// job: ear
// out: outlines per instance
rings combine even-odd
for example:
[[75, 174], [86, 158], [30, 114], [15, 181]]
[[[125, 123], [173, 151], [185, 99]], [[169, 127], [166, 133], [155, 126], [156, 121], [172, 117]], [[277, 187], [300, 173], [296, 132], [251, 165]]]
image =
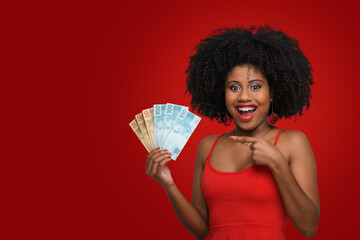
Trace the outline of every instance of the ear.
[[274, 94], [273, 90], [270, 90], [270, 100], [272, 103]]

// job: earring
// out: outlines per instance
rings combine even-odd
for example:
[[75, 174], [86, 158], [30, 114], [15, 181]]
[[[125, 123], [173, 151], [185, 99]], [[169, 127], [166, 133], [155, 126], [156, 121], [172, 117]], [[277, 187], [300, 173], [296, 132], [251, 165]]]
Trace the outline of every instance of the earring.
[[278, 119], [278, 115], [274, 113], [273, 108], [273, 102], [271, 99], [272, 108], [272, 112], [269, 116], [268, 119], [269, 117], [269, 121], [271, 124], [275, 124]]

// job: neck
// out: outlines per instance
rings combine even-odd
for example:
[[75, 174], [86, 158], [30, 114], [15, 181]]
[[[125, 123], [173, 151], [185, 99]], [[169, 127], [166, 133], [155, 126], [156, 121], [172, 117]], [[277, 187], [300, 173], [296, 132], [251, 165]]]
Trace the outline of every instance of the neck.
[[262, 124], [257, 127], [254, 129], [250, 130], [246, 130], [242, 129], [237, 126], [233, 132], [233, 135], [238, 136], [258, 137], [262, 137], [268, 133], [273, 127], [274, 126], [272, 126], [266, 122], [265, 124]]

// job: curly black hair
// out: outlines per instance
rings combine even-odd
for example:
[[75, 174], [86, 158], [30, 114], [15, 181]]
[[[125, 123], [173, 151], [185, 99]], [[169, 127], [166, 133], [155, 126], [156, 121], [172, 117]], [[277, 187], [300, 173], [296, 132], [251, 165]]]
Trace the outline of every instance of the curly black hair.
[[192, 96], [191, 103], [192, 110], [197, 109], [198, 113], [211, 119], [215, 118], [220, 123], [226, 125], [230, 124], [226, 121], [227, 111], [225, 103], [225, 83], [227, 75], [235, 66], [247, 64], [252, 65], [259, 69], [267, 80], [272, 94], [274, 113], [278, 114], [279, 120], [283, 117], [290, 118], [297, 115], [301, 116], [305, 104], [308, 110], [310, 104], [311, 92], [310, 85], [313, 84], [311, 64], [300, 48], [297, 40], [287, 35], [282, 31], [275, 28], [269, 25], [264, 25], [259, 27], [253, 26], [247, 28], [240, 26], [236, 26], [233, 28], [221, 28], [214, 31], [206, 38], [201, 40], [199, 44], [194, 47], [195, 54], [189, 57], [189, 66], [186, 72], [187, 76], [186, 81], [187, 88], [185, 92]]

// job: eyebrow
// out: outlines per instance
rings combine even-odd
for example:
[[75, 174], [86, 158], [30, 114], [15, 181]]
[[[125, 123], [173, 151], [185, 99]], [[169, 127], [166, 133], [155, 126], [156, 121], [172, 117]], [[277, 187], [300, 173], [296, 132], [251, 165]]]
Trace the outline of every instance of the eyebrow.
[[[263, 82], [262, 80], [258, 79], [253, 79], [249, 81], [249, 83], [258, 81]], [[234, 80], [229, 81], [227, 84], [232, 83], [232, 82], [235, 83], [239, 83], [241, 82]]]

